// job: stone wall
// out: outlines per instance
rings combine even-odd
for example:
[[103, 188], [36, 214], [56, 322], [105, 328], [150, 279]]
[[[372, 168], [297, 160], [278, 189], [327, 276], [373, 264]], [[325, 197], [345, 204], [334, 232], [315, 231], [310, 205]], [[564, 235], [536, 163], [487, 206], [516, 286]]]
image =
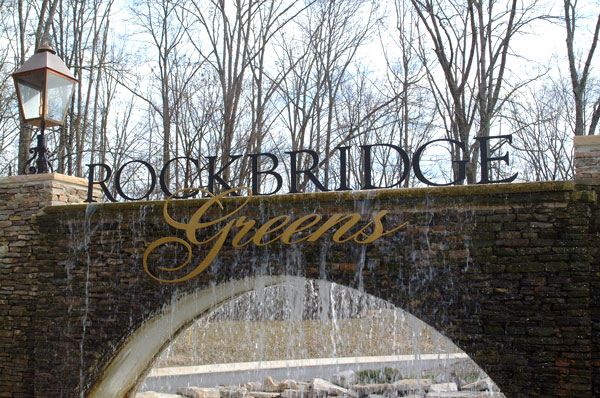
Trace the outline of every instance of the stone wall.
[[[56, 174], [8, 177], [0, 177], [0, 397], [32, 397], [34, 392], [34, 344], [31, 333], [34, 321], [38, 289], [39, 266], [32, 258], [41, 245], [35, 218], [45, 206], [81, 203], [87, 197], [87, 180]], [[96, 191], [96, 196], [100, 198], [100, 192]]]
[[574, 138], [575, 178], [576, 183], [596, 187], [600, 187], [600, 136], [578, 136]]
[[[290, 275], [331, 281], [381, 297], [423, 319], [463, 348], [498, 384], [507, 397], [598, 396], [600, 392], [600, 316], [599, 217], [594, 168], [588, 136], [583, 143], [576, 141], [576, 183], [561, 182], [386, 190], [368, 192], [308, 194], [253, 198], [240, 214], [260, 222], [287, 213], [295, 219], [307, 214], [360, 213], [367, 221], [376, 210], [387, 209], [385, 229], [408, 222], [407, 228], [369, 245], [333, 244], [329, 234], [317, 242], [290, 246], [276, 242], [268, 246], [233, 249], [229, 239], [213, 264], [197, 277], [180, 284], [164, 284], [151, 279], [142, 268], [142, 254], [150, 243], [164, 236], [185, 237], [164, 223], [161, 202], [78, 205], [87, 195], [87, 180], [57, 175], [0, 178], [0, 397], [60, 397], [87, 396], [135, 330], [164, 311], [175, 299], [236, 280], [271, 275]], [[170, 212], [177, 220], [188, 220], [203, 200], [186, 200], [173, 203]], [[157, 265], [179, 264], [181, 252], [165, 250], [157, 260], [168, 262]], [[192, 265], [208, 254], [205, 247], [194, 247]], [[241, 199], [226, 199], [225, 212], [238, 206]], [[215, 233], [220, 224], [198, 234], [198, 240]], [[208, 217], [223, 214], [213, 208]]]
[[[331, 244], [329, 235], [317, 242], [290, 246], [277, 242], [263, 247], [249, 246], [234, 250], [228, 242], [212, 266], [195, 278], [180, 284], [162, 284], [149, 278], [142, 268], [142, 255], [146, 247], [161, 236], [182, 236], [166, 225], [162, 217], [162, 202], [61, 206], [49, 207], [37, 221], [44, 238], [35, 258], [40, 270], [35, 321], [35, 394], [43, 397], [87, 394], [131, 333], [163, 310], [174, 298], [243, 278], [270, 275], [289, 275], [328, 280], [384, 298], [429, 323], [461, 347], [487, 372], [508, 397], [592, 396], [592, 367], [589, 221], [596, 202], [594, 190], [575, 189], [574, 184], [556, 182], [483, 186], [386, 190], [374, 192], [291, 195], [252, 199], [239, 215], [264, 221], [278, 215], [292, 214], [294, 218], [315, 212], [327, 216], [337, 212], [359, 212], [367, 219], [376, 210], [387, 209], [385, 229], [408, 221], [408, 228], [364, 247], [356, 244]], [[170, 213], [178, 220], [189, 219], [203, 200], [187, 200], [174, 203]], [[179, 265], [176, 252], [165, 251], [159, 259], [162, 265]], [[206, 249], [194, 247], [193, 265], [206, 255]], [[237, 207], [241, 199], [226, 199], [224, 213]], [[199, 240], [215, 233], [217, 226], [198, 235]], [[215, 210], [207, 217], [211, 218], [223, 213]]]
[[[590, 230], [597, 232], [590, 234], [591, 244], [591, 256], [592, 260], [591, 269], [591, 277], [590, 281], [592, 290], [591, 294], [592, 302], [593, 340], [593, 354], [594, 396], [600, 396], [600, 204], [598, 201], [593, 214], [590, 220]], [[575, 156], [575, 183], [593, 188], [600, 195], [600, 136], [579, 136], [574, 138]]]

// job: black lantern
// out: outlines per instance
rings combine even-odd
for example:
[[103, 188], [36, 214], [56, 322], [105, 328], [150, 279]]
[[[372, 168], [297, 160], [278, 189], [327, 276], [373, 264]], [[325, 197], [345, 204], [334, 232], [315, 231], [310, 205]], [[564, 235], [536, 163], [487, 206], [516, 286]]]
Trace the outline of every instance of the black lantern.
[[[28, 60], [12, 75], [16, 89], [21, 117], [23, 121], [27, 124], [39, 127], [40, 131], [37, 138], [37, 147], [29, 149], [33, 156], [28, 161], [25, 167], [25, 172], [42, 174], [48, 172], [48, 166], [46, 142], [44, 131], [46, 127], [58, 126], [63, 124], [73, 93], [75, 84], [78, 82], [64, 63], [50, 46], [41, 46], [32, 57]], [[37, 158], [36, 167], [27, 167]]]

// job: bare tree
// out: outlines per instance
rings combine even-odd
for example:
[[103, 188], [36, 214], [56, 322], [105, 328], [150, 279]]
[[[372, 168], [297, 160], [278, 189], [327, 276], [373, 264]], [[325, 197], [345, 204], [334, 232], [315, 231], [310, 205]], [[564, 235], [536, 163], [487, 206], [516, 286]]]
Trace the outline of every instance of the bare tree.
[[575, 129], [575, 106], [573, 98], [569, 93], [569, 83], [565, 79], [561, 79], [556, 82], [551, 81], [539, 88], [532, 87], [519, 94], [511, 101], [506, 119], [514, 136], [513, 145], [518, 151], [514, 152], [514, 158], [519, 167], [521, 178], [528, 181], [570, 180], [573, 175], [572, 139]]
[[[365, 75], [361, 72], [357, 56], [358, 51], [369, 42], [376, 31], [375, 26], [380, 21], [379, 8], [372, 1], [334, 2], [320, 0], [313, 3], [304, 15], [296, 21], [296, 27], [302, 34], [281, 39], [279, 62], [283, 68], [294, 67], [281, 85], [280, 96], [284, 105], [282, 121], [286, 131], [290, 136], [292, 151], [318, 148], [322, 154], [319, 165], [325, 187], [331, 181], [332, 160], [336, 154], [335, 147], [347, 145], [355, 138], [367, 131], [366, 125], [390, 100], [369, 101], [370, 111], [357, 95], [367, 93]], [[307, 190], [310, 179], [305, 174], [298, 184], [299, 189]], [[301, 169], [311, 166], [312, 158], [304, 157], [299, 160]]]
[[[14, 51], [18, 60], [18, 64], [21, 65], [25, 62], [28, 50], [27, 41], [28, 29], [27, 29], [31, 14], [34, 12], [34, 8], [30, 2], [23, 3], [23, 0], [18, 0], [17, 7], [18, 22], [16, 25], [16, 31], [19, 45]], [[25, 165], [29, 157], [29, 149], [31, 145], [31, 141], [32, 129], [22, 122], [21, 121], [19, 129], [18, 152], [18, 169], [17, 174], [25, 173]], [[44, 25], [44, 16], [40, 15], [38, 19], [38, 27]]]
[[50, 26], [50, 40], [58, 55], [73, 72], [79, 82], [76, 86], [75, 92], [68, 117], [64, 125], [57, 129], [59, 136], [58, 146], [56, 155], [58, 159], [58, 172], [83, 176], [83, 162], [89, 159], [89, 148], [87, 144], [90, 141], [94, 114], [95, 91], [100, 87], [97, 79], [102, 78], [102, 72], [108, 64], [102, 53], [103, 45], [102, 41], [108, 39], [107, 31], [109, 23], [109, 18], [114, 0], [84, 0], [76, 2], [66, 2], [58, 1], [58, 8], [55, 14], [55, 18]]
[[[485, 137], [489, 135], [492, 122], [498, 115], [500, 110], [512, 93], [526, 82], [516, 82], [508, 85], [507, 76], [508, 70], [507, 66], [511, 40], [526, 26], [539, 16], [533, 12], [537, 9], [535, 2], [523, 6], [516, 0], [506, 3], [494, 0], [486, 2], [471, 0], [464, 1], [411, 0], [429, 38], [437, 61], [434, 65], [425, 59], [429, 79], [441, 117], [447, 117], [446, 130], [449, 138], [463, 142], [467, 145], [467, 152], [453, 154], [453, 159], [468, 162], [466, 176], [468, 184], [475, 182], [477, 171], [477, 162], [479, 147], [477, 143], [471, 143], [472, 136]], [[442, 84], [437, 77], [439, 71], [444, 77]]]
[[[192, 22], [186, 27], [190, 43], [196, 48], [197, 52], [214, 70], [218, 77], [222, 100], [221, 114], [222, 124], [222, 134], [218, 147], [221, 155], [222, 179], [228, 181], [231, 174], [229, 167], [233, 146], [237, 141], [241, 149], [260, 148], [264, 134], [266, 110], [280, 78], [276, 75], [268, 76], [265, 61], [274, 35], [299, 13], [304, 8], [278, 0], [239, 0], [233, 1], [211, 0], [206, 2], [198, 2], [182, 3], [183, 14]], [[242, 134], [241, 119], [244, 115], [239, 111], [246, 103], [251, 111], [251, 118]], [[247, 98], [243, 94], [249, 90], [251, 97]], [[204, 40], [196, 40], [200, 36]], [[240, 178], [246, 178], [245, 173]]]
[[[569, 65], [569, 69], [575, 106], [575, 135], [594, 135], [600, 118], [600, 95], [596, 94], [595, 98], [586, 98], [589, 79], [595, 50], [598, 43], [600, 31], [600, 11], [597, 16], [589, 48], [580, 60], [575, 48], [575, 33], [579, 19], [577, 7], [577, 0], [564, 0], [564, 10], [566, 33], [567, 54]], [[588, 104], [592, 104], [591, 109], [588, 114]]]
[[[418, 53], [418, 47], [414, 44], [419, 42], [421, 33], [418, 28], [419, 18], [410, 3], [402, 0], [396, 0], [394, 4], [395, 14], [395, 31], [391, 38], [393, 45], [386, 45], [382, 42], [386, 39], [385, 32], [380, 33], [387, 67], [386, 80], [386, 88], [390, 93], [387, 97], [396, 98], [394, 102], [390, 104], [390, 122], [388, 126], [390, 131], [388, 142], [399, 144], [410, 156], [423, 144], [432, 138], [433, 130], [434, 108], [429, 105], [433, 100], [425, 85], [426, 72], [425, 67]], [[404, 187], [412, 186], [417, 183], [409, 168], [409, 173], [403, 182]]]
[[[162, 137], [162, 163], [166, 164], [170, 161], [173, 139], [177, 140], [177, 136], [173, 137], [172, 131], [175, 109], [180, 109], [180, 102], [184, 95], [186, 87], [190, 81], [195, 75], [200, 66], [186, 57], [184, 47], [185, 30], [177, 13], [177, 2], [170, 0], [153, 1], [149, 0], [143, 0], [135, 3], [131, 10], [134, 14], [143, 33], [149, 37], [150, 45], [152, 50], [144, 61], [152, 65], [153, 76], [158, 85], [159, 97], [155, 99], [152, 94], [146, 95], [141, 94], [138, 86], [130, 87], [137, 95], [149, 104], [153, 112], [157, 113], [161, 117]], [[170, 186], [171, 172], [167, 169], [164, 180], [166, 185]], [[173, 88], [177, 86], [177, 91]]]
[[[569, 149], [561, 133], [573, 128], [576, 135], [595, 134], [600, 117], [600, 87], [594, 75], [593, 60], [600, 30], [600, 15], [593, 9], [594, 23], [589, 23], [584, 5], [574, 0], [563, 0], [572, 103], [559, 90], [563, 85], [527, 85], [534, 79], [513, 73], [512, 61], [529, 62], [522, 54], [513, 54], [511, 43], [532, 21], [543, 16], [535, 0], [501, 2], [497, 0], [396, 0], [387, 3], [374, 0], [344, 1], [314, 0], [213, 0], [184, 2], [180, 0], [136, 0], [125, 5], [113, 0], [84, 0], [72, 2], [57, 0], [0, 0], [0, 34], [7, 44], [0, 51], [0, 68], [7, 76], [42, 43], [50, 43], [80, 81], [65, 126], [48, 135], [61, 173], [85, 175], [87, 162], [115, 161], [114, 167], [125, 164], [134, 155], [146, 159], [156, 168], [171, 164], [164, 178], [170, 190], [204, 183], [201, 177], [210, 166], [214, 183], [251, 185], [251, 163], [247, 153], [276, 152], [281, 160], [278, 168], [290, 168], [288, 151], [318, 150], [319, 162], [313, 170], [320, 184], [303, 172], [296, 184], [298, 190], [335, 189], [340, 180], [342, 156], [352, 164], [353, 187], [365, 186], [360, 145], [388, 142], [401, 147], [411, 156], [426, 141], [443, 138], [466, 143], [466, 151], [455, 145], [446, 145], [454, 165], [451, 171], [446, 162], [436, 171], [446, 182], [458, 176], [460, 162], [467, 164], [466, 183], [477, 181], [480, 148], [474, 138], [491, 136], [508, 125], [515, 130], [515, 146], [526, 150], [518, 160], [537, 171], [545, 161], [550, 173], [532, 172], [526, 178], [538, 179], [563, 178], [571, 173], [569, 164], [557, 162]], [[27, 159], [33, 130], [19, 124], [10, 79], [0, 79], [0, 170], [6, 174], [18, 171], [9, 163], [16, 158], [20, 172]], [[391, 186], [408, 169], [404, 187], [419, 183], [394, 149], [380, 145], [372, 150], [372, 185]], [[109, 16], [126, 6], [134, 21], [135, 34], [125, 47]], [[300, 151], [297, 166], [301, 170], [312, 166], [312, 157]], [[142, 190], [142, 182], [131, 180], [132, 192]], [[131, 177], [144, 171], [127, 166]], [[271, 159], [263, 158], [262, 170], [270, 167]], [[533, 95], [545, 95], [547, 103], [536, 100]], [[572, 121], [564, 111], [573, 105]], [[538, 156], [547, 146], [549, 157]], [[235, 163], [230, 155], [243, 155]], [[493, 169], [498, 177], [507, 171]], [[370, 55], [382, 51], [383, 57]]]

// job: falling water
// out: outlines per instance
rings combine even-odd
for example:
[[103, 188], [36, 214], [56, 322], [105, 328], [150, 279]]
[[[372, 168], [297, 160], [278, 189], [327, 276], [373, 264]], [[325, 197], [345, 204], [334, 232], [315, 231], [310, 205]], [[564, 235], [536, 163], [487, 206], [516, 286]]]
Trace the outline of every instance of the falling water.
[[[337, 358], [343, 362], [347, 358], [369, 357], [376, 358], [392, 355], [411, 355], [411, 367], [393, 370], [396, 378], [417, 377], [424, 378], [433, 377], [447, 382], [452, 372], [438, 369], [438, 367], [455, 363], [450, 356], [461, 352], [456, 346], [420, 320], [385, 301], [361, 292], [332, 283], [295, 277], [284, 279], [283, 283], [270, 286], [257, 286], [254, 290], [236, 297], [205, 314], [187, 329], [178, 335], [156, 361], [154, 372], [158, 372], [165, 368], [199, 366], [203, 369], [217, 364], [240, 363], [258, 363], [257, 367], [268, 366], [278, 360], [314, 361], [319, 358]], [[308, 373], [292, 366], [284, 370], [285, 378], [294, 379]], [[189, 381], [184, 385], [164, 385], [165, 391], [172, 392], [195, 382]], [[431, 358], [431, 354], [437, 354], [434, 367], [423, 365], [422, 358]], [[228, 385], [240, 385], [253, 380], [234, 379]], [[363, 371], [369, 377], [384, 377]], [[209, 380], [208, 376], [194, 378], [196, 384], [205, 377]], [[268, 375], [268, 371], [261, 373], [260, 380]], [[328, 378], [332, 374], [322, 374], [317, 377]], [[337, 361], [328, 359], [334, 365]]]
[[[74, 223], [69, 221], [68, 225], [71, 236], [71, 242], [76, 243], [70, 246], [74, 252], [84, 252], [86, 261], [85, 262], [84, 304], [84, 310], [81, 317], [82, 335], [79, 345], [79, 353], [80, 369], [79, 373], [80, 383], [82, 385], [84, 381], [85, 357], [85, 344], [87, 333], [87, 326], [89, 314], [90, 301], [89, 292], [90, 265], [91, 261], [89, 251], [89, 246], [91, 237], [96, 230], [97, 226], [92, 229], [90, 221], [97, 208], [97, 204], [90, 204], [86, 206], [83, 231], [78, 231]], [[70, 276], [74, 264], [69, 262], [66, 266], [70, 281]], [[82, 389], [79, 397], [83, 398], [85, 395]]]
[[[277, 369], [268, 367], [276, 361], [287, 360], [301, 365], [286, 365], [280, 374], [289, 379], [304, 381], [318, 377], [328, 379], [344, 366], [354, 367], [364, 382], [385, 383], [405, 378], [430, 379], [436, 381], [449, 381], [457, 361], [453, 354], [465, 355], [457, 347], [435, 330], [415, 317], [390, 303], [365, 293], [364, 273], [373, 273], [377, 265], [371, 261], [365, 244], [353, 249], [354, 290], [324, 279], [328, 273], [328, 242], [319, 246], [316, 264], [321, 280], [304, 279], [299, 273], [306, 262], [305, 253], [297, 245], [271, 252], [268, 246], [258, 254], [236, 259], [230, 268], [249, 261], [260, 275], [268, 275], [270, 264], [274, 261], [282, 265], [285, 271], [280, 283], [269, 285], [259, 278], [251, 291], [237, 296], [232, 290], [231, 299], [204, 313], [185, 330], [170, 330], [174, 337], [156, 360], [147, 382], [141, 385], [140, 392], [146, 390], [149, 382], [161, 370], [177, 368], [231, 366], [235, 363], [258, 364], [256, 369], [265, 369], [256, 380], [262, 380]], [[412, 260], [420, 266], [405, 287], [419, 290], [435, 276], [430, 257], [439, 247], [438, 231], [430, 228], [434, 214], [427, 196], [419, 231], [419, 243], [413, 243]], [[90, 230], [90, 220], [97, 208], [93, 205], [86, 207], [84, 232], [71, 230], [78, 252], [87, 254], [87, 266], [80, 271], [85, 272], [85, 309], [81, 314], [82, 336], [80, 344], [80, 380], [84, 380], [85, 359], [84, 351], [89, 313], [90, 256], [88, 248], [90, 237], [96, 232]], [[127, 219], [129, 232], [142, 239], [148, 208], [142, 205], [135, 216]], [[202, 377], [191, 376], [184, 384], [165, 383], [161, 388], [165, 392], [175, 393], [178, 388], [190, 385], [202, 385]], [[171, 302], [164, 304], [163, 312], [175, 319], [176, 301], [181, 298], [174, 289]], [[358, 213], [369, 219], [371, 210], [366, 200], [356, 200], [354, 204]], [[260, 202], [260, 219], [268, 220], [273, 211], [280, 213], [279, 209], [270, 209], [268, 202]], [[308, 364], [318, 360], [325, 361], [320, 374], [311, 373]], [[238, 386], [254, 380], [232, 375], [227, 384]], [[468, 269], [470, 261], [468, 240], [465, 239], [466, 258], [464, 268]], [[483, 377], [480, 369], [469, 364], [469, 371]], [[211, 266], [215, 270], [225, 266], [218, 258]], [[123, 241], [119, 227], [114, 238], [118, 243]], [[113, 246], [114, 254], [120, 256], [123, 248]], [[119, 213], [117, 223], [122, 225], [123, 221]], [[395, 358], [378, 363], [380, 358]], [[448, 266], [443, 260], [441, 267]], [[495, 388], [490, 381], [489, 389]]]

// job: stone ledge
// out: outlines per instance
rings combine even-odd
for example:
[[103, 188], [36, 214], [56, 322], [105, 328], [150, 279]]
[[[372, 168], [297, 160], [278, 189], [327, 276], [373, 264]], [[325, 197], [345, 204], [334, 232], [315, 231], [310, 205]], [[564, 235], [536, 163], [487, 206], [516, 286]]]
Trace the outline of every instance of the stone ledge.
[[267, 370], [285, 368], [331, 366], [348, 365], [402, 362], [427, 361], [438, 361], [461, 360], [468, 359], [468, 355], [464, 353], [443, 353], [441, 354], [422, 354], [418, 356], [412, 355], [366, 356], [330, 358], [318, 358], [287, 360], [278, 360], [254, 362], [244, 362], [174, 367], [154, 368], [149, 372], [148, 377], [172, 376], [181, 375], [195, 375], [204, 373], [225, 372], [245, 372], [253, 370]]
[[[474, 185], [385, 189], [358, 191], [344, 191], [291, 194], [283, 194], [267, 196], [254, 196], [249, 199], [248, 204], [259, 203], [278, 205], [312, 203], [343, 202], [349, 202], [368, 200], [397, 199], [411, 199], [457, 197], [463, 196], [468, 197], [478, 196], [487, 197], [496, 195], [511, 194], [553, 193], [565, 192], [570, 196], [575, 190], [575, 183], [571, 181], [549, 181], [547, 182], [539, 182]], [[95, 203], [89, 204], [104, 212], [116, 212], [126, 210], [138, 210], [143, 207], [157, 211], [162, 211], [165, 200], [158, 201], [138, 201], [107, 203]], [[44, 209], [45, 214], [68, 213], [74, 213], [86, 210], [87, 204], [74, 204], [68, 205], [49, 206]], [[181, 199], [170, 202], [173, 208], [191, 208], [198, 207], [208, 199]], [[228, 197], [223, 200], [224, 204], [236, 204], [249, 198], [243, 197]], [[579, 195], [580, 199], [594, 201], [595, 198]]]
[[582, 146], [600, 146], [600, 135], [594, 135], [590, 136], [575, 136], [574, 139], [574, 143], [575, 147]]
[[577, 183], [590, 186], [600, 186], [600, 136], [575, 136], [574, 141], [575, 179]]
[[57, 173], [48, 173], [46, 174], [41, 174], [21, 175], [0, 177], [0, 186], [5, 185], [27, 185], [32, 183], [51, 182], [60, 182], [78, 186], [84, 186], [87, 190], [88, 180], [84, 178], [65, 175]]

